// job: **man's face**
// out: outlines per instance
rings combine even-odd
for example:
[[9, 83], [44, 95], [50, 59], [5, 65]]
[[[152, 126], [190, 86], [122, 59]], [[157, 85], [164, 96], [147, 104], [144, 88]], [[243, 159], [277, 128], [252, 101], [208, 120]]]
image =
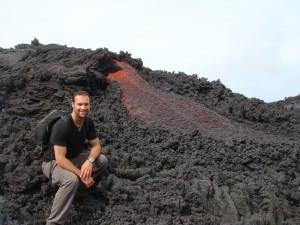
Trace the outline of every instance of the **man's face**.
[[73, 111], [77, 117], [82, 118], [84, 118], [88, 113], [90, 109], [90, 100], [88, 96], [80, 95], [76, 95], [74, 99], [74, 102], [72, 102]]

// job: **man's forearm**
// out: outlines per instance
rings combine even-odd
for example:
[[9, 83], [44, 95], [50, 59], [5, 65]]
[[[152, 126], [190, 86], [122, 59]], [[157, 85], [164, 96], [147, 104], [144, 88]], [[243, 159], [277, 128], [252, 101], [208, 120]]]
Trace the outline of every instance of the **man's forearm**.
[[91, 157], [95, 159], [98, 157], [101, 152], [101, 146], [100, 141], [97, 137], [96, 139], [90, 141], [90, 144], [92, 148], [91, 148], [89, 157]]
[[90, 156], [88, 157], [91, 157], [95, 159], [96, 158], [100, 155], [101, 151], [101, 146], [99, 145], [100, 146], [95, 146], [91, 148], [90, 152]]
[[79, 177], [80, 177], [80, 173], [81, 173], [80, 169], [77, 168], [71, 161], [66, 158], [63, 158], [55, 163], [59, 164], [58, 165], [64, 169], [68, 170], [68, 171], [72, 172]]

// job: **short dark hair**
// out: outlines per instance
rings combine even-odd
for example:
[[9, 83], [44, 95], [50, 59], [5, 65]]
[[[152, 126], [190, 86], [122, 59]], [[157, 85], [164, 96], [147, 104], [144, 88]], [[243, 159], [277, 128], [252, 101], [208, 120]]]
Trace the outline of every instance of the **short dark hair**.
[[75, 97], [80, 95], [81, 96], [86, 96], [90, 98], [90, 96], [86, 91], [78, 90], [80, 91], [76, 91], [73, 95], [72, 100], [73, 103], [75, 99]]

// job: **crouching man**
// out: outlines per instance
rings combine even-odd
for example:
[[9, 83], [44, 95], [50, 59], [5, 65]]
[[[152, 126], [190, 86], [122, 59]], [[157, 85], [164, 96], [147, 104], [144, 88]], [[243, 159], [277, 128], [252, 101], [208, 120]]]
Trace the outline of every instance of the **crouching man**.
[[[59, 188], [55, 196], [51, 210], [51, 213], [46, 222], [47, 225], [58, 224], [64, 224], [67, 218], [68, 213], [77, 190], [80, 184], [84, 185], [86, 188], [90, 188], [94, 184], [94, 180], [106, 167], [108, 162], [106, 157], [101, 154], [101, 149], [100, 142], [97, 136], [94, 124], [91, 118], [87, 116], [90, 109], [90, 98], [87, 92], [79, 91], [73, 95], [72, 102], [72, 113], [62, 118], [52, 126], [50, 141], [51, 146], [45, 154], [45, 158], [42, 167], [43, 173], [55, 184], [59, 186]], [[84, 151], [84, 144], [87, 139], [91, 146], [91, 151]]]

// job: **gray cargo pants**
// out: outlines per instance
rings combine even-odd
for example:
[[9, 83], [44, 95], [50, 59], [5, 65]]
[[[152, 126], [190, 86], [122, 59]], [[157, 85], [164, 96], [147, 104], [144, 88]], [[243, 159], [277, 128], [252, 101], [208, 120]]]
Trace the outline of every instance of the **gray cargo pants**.
[[[73, 173], [69, 171], [62, 168], [56, 164], [55, 159], [51, 162], [43, 162], [42, 166], [42, 170], [45, 176], [49, 178], [49, 173], [51, 169], [52, 175], [51, 179], [53, 184], [60, 186], [55, 196], [51, 210], [51, 215], [47, 218], [46, 225], [63, 224], [65, 223], [70, 208], [77, 190], [80, 184], [80, 179]], [[103, 172], [106, 167], [108, 162], [106, 157], [100, 154], [95, 160], [92, 173], [92, 177], [95, 178]], [[76, 166], [80, 168], [82, 164], [86, 161], [89, 156], [89, 152], [84, 152], [75, 157], [69, 160]]]

